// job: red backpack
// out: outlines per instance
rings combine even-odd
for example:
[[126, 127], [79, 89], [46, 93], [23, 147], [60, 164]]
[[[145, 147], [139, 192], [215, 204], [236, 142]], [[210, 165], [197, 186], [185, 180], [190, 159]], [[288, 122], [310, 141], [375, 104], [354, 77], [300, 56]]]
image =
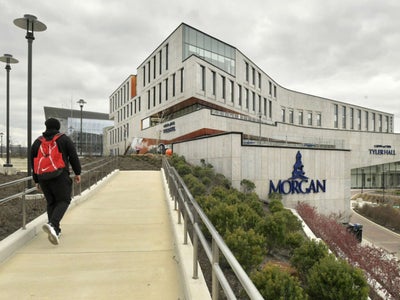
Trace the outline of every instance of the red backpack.
[[59, 137], [63, 135], [62, 133], [58, 133], [50, 140], [46, 140], [42, 135], [38, 138], [41, 142], [37, 155], [34, 159], [34, 173], [38, 175], [38, 179], [45, 180], [51, 179], [56, 177], [60, 175], [65, 167], [65, 163], [63, 159], [62, 154], [59, 150], [56, 141]]

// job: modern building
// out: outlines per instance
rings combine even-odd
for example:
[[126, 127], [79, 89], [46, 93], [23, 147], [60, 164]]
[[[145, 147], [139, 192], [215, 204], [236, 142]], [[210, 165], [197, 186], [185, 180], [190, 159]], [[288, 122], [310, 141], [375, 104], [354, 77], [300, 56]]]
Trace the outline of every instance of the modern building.
[[[62, 108], [50, 107], [45, 106], [44, 108], [45, 120], [51, 117], [59, 120], [61, 125], [60, 131], [68, 135], [76, 145], [77, 147], [78, 154], [98, 156], [108, 153], [103, 150], [107, 147], [103, 142], [103, 132], [105, 128], [113, 125], [113, 122], [109, 120], [109, 115], [105, 113], [75, 110]], [[81, 117], [82, 119], [82, 129], [81, 126]]]
[[387, 188], [400, 186], [400, 157], [398, 151], [400, 144], [400, 135], [393, 133], [393, 114], [291, 90], [282, 86], [238, 49], [182, 22], [138, 67], [136, 75], [130, 75], [109, 97], [110, 119], [114, 121], [114, 126], [108, 130], [106, 139], [112, 154], [117, 155], [133, 152], [140, 153], [165, 145], [191, 162], [197, 164], [203, 159], [212, 164], [216, 170], [231, 179], [234, 186], [239, 187], [242, 179], [252, 180], [260, 197], [266, 199], [271, 192], [281, 193], [287, 206], [295, 206], [298, 201], [307, 201], [325, 213], [349, 214], [350, 188]]

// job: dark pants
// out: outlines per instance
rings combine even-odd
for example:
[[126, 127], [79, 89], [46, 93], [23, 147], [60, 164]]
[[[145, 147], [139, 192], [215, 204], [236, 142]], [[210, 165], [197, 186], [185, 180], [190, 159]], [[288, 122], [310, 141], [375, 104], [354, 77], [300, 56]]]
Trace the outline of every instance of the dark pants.
[[51, 223], [55, 229], [57, 234], [61, 231], [60, 226], [60, 222], [64, 215], [71, 201], [72, 184], [72, 180], [67, 173], [68, 172], [63, 172], [61, 175], [53, 179], [39, 181], [40, 186], [43, 192], [47, 202], [47, 211], [49, 223]]

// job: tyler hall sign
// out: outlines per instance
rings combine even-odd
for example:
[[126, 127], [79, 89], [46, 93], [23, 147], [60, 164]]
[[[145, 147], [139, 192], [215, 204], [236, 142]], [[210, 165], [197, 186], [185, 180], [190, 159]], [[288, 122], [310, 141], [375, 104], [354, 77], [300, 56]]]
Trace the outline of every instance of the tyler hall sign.
[[373, 155], [396, 155], [396, 152], [394, 148], [393, 150], [391, 145], [374, 145], [374, 149], [369, 149], [369, 153]]
[[315, 180], [313, 179], [309, 180], [309, 178], [305, 176], [305, 172], [303, 171], [302, 156], [299, 150], [296, 155], [296, 161], [293, 167], [292, 175], [293, 176], [286, 180], [280, 180], [275, 184], [271, 179], [270, 182], [269, 193], [277, 193], [286, 195], [291, 194], [306, 194], [313, 193], [326, 192], [326, 179], [322, 180]]

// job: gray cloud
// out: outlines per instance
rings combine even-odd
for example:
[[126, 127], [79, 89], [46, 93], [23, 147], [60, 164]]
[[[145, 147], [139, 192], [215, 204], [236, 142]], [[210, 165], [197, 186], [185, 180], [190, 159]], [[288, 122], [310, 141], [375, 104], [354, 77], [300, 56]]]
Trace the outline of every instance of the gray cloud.
[[[0, 0], [0, 54], [11, 53], [21, 61], [11, 69], [11, 138], [14, 143], [26, 144], [27, 44], [24, 32], [13, 24], [13, 20], [27, 13], [35, 15], [49, 27], [45, 32], [36, 33], [33, 45], [33, 137], [42, 133], [44, 120], [43, 105], [78, 108], [77, 102], [81, 97], [87, 101], [84, 109], [108, 113], [108, 97], [128, 75], [136, 73], [136, 68], [182, 21], [236, 47], [282, 86], [306, 93], [395, 113], [395, 131], [400, 132], [400, 107], [397, 103], [400, 96], [400, 71], [397, 64], [400, 60], [399, 46], [400, 40], [400, 18], [400, 2], [394, 0], [380, 1], [367, 0], [343, 1], [320, 1], [316, 0], [284, 1], [261, 0], [243, 1], [233, 0], [139, 1], [121, 0], [117, 1], [77, 0], [66, 1], [24, 0], [14, 1]], [[0, 131], [5, 131], [5, 100], [5, 70], [0, 71]]]

